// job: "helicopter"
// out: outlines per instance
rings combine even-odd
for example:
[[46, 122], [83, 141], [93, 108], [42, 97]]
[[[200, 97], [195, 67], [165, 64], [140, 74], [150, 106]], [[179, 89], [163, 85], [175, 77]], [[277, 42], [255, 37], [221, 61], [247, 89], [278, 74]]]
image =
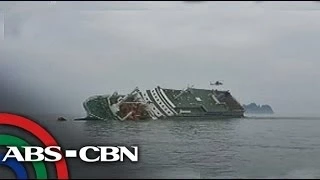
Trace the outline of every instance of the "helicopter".
[[210, 82], [210, 85], [216, 85], [217, 86], [222, 85], [224, 84], [220, 81], [216, 81], [215, 83]]

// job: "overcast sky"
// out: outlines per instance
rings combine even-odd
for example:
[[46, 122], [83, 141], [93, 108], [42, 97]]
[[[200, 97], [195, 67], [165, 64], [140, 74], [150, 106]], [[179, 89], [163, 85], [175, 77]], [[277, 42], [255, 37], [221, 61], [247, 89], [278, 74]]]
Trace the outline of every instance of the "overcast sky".
[[313, 2], [155, 2], [63, 2], [0, 2], [0, 24], [1, 31], [0, 42], [0, 78], [1, 84], [0, 107], [4, 111], [16, 110], [23, 112], [51, 112], [85, 114], [81, 103], [91, 95], [113, 93], [116, 89], [121, 93], [129, 92], [135, 87], [152, 88], [158, 85], [169, 88], [185, 88], [188, 84], [200, 88], [210, 88], [209, 81], [223, 80], [224, 84], [221, 88], [228, 89], [243, 104], [254, 102], [261, 104], [270, 104], [277, 113], [319, 114], [320, 70], [320, 3]]

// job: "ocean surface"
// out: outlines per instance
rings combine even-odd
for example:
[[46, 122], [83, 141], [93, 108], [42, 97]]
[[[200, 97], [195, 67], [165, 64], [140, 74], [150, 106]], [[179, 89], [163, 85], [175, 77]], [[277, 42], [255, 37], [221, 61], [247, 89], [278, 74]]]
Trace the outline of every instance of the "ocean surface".
[[294, 117], [265, 117], [249, 117], [241, 119], [214, 120], [206, 119], [162, 120], [138, 121], [76, 121], [70, 120], [62, 122], [56, 121], [56, 117], [44, 118], [40, 120], [65, 148], [81, 147], [85, 145], [137, 145], [139, 149], [139, 162], [135, 163], [128, 162], [124, 163], [84, 163], [77, 159], [68, 160], [71, 178], [320, 178], [320, 118]]

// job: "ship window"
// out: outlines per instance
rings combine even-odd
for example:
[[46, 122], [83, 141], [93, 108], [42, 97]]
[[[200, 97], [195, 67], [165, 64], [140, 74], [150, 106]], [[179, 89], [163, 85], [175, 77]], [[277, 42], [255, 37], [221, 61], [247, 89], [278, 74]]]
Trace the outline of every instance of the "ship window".
[[164, 107], [164, 105], [161, 106]]
[[198, 101], [202, 101], [200, 97], [196, 97], [197, 102]]
[[158, 111], [157, 114], [160, 114]]
[[155, 110], [155, 107], [153, 107], [153, 110]]
[[163, 104], [161, 102], [158, 104]]

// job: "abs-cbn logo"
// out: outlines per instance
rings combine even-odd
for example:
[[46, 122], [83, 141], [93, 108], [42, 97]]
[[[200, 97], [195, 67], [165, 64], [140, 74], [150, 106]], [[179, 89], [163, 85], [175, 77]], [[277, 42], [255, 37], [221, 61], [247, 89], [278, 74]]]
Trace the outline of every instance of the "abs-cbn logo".
[[[74, 158], [79, 157], [82, 161], [87, 162], [112, 162], [119, 161], [123, 162], [126, 156], [130, 161], [134, 162], [138, 162], [138, 147], [132, 145], [133, 151], [132, 153], [127, 147], [121, 146], [84, 146], [79, 151], [75, 150], [65, 150], [65, 158]], [[57, 146], [51, 146], [44, 148], [37, 146], [26, 146], [22, 147], [24, 152], [23, 156], [17, 146], [7, 146], [8, 150], [3, 159], [2, 160], [3, 162], [10, 158], [14, 158], [20, 162], [35, 162], [39, 161], [52, 162], [60, 161], [62, 159], [62, 155], [59, 152], [61, 151], [61, 147]], [[88, 150], [101, 153], [96, 157], [90, 159], [87, 155]]]
[[[11, 126], [28, 132], [38, 139], [44, 146], [35, 146], [31, 144], [26, 140], [16, 135], [4, 134], [0, 134], [0, 147], [6, 151], [0, 151], [0, 166], [3, 165], [8, 167], [13, 170], [17, 179], [26, 179], [30, 178], [41, 179], [48, 179], [50, 175], [54, 175], [58, 179], [69, 179], [69, 174], [66, 159], [69, 158], [80, 158], [82, 161], [90, 163], [99, 162], [109, 162], [124, 161], [125, 157], [132, 162], [138, 162], [138, 146], [131, 146], [130, 150], [124, 146], [85, 146], [77, 150], [73, 149], [63, 150], [58, 144], [55, 138], [46, 130], [34, 121], [21, 116], [5, 113], [0, 113], [0, 126]], [[55, 174], [49, 174], [44, 162], [48, 163], [52, 162], [55, 167]], [[28, 173], [23, 163], [24, 162], [30, 162], [33, 164], [34, 172]], [[96, 155], [89, 155], [91, 151]], [[35, 177], [34, 177], [30, 174], [35, 174]]]

